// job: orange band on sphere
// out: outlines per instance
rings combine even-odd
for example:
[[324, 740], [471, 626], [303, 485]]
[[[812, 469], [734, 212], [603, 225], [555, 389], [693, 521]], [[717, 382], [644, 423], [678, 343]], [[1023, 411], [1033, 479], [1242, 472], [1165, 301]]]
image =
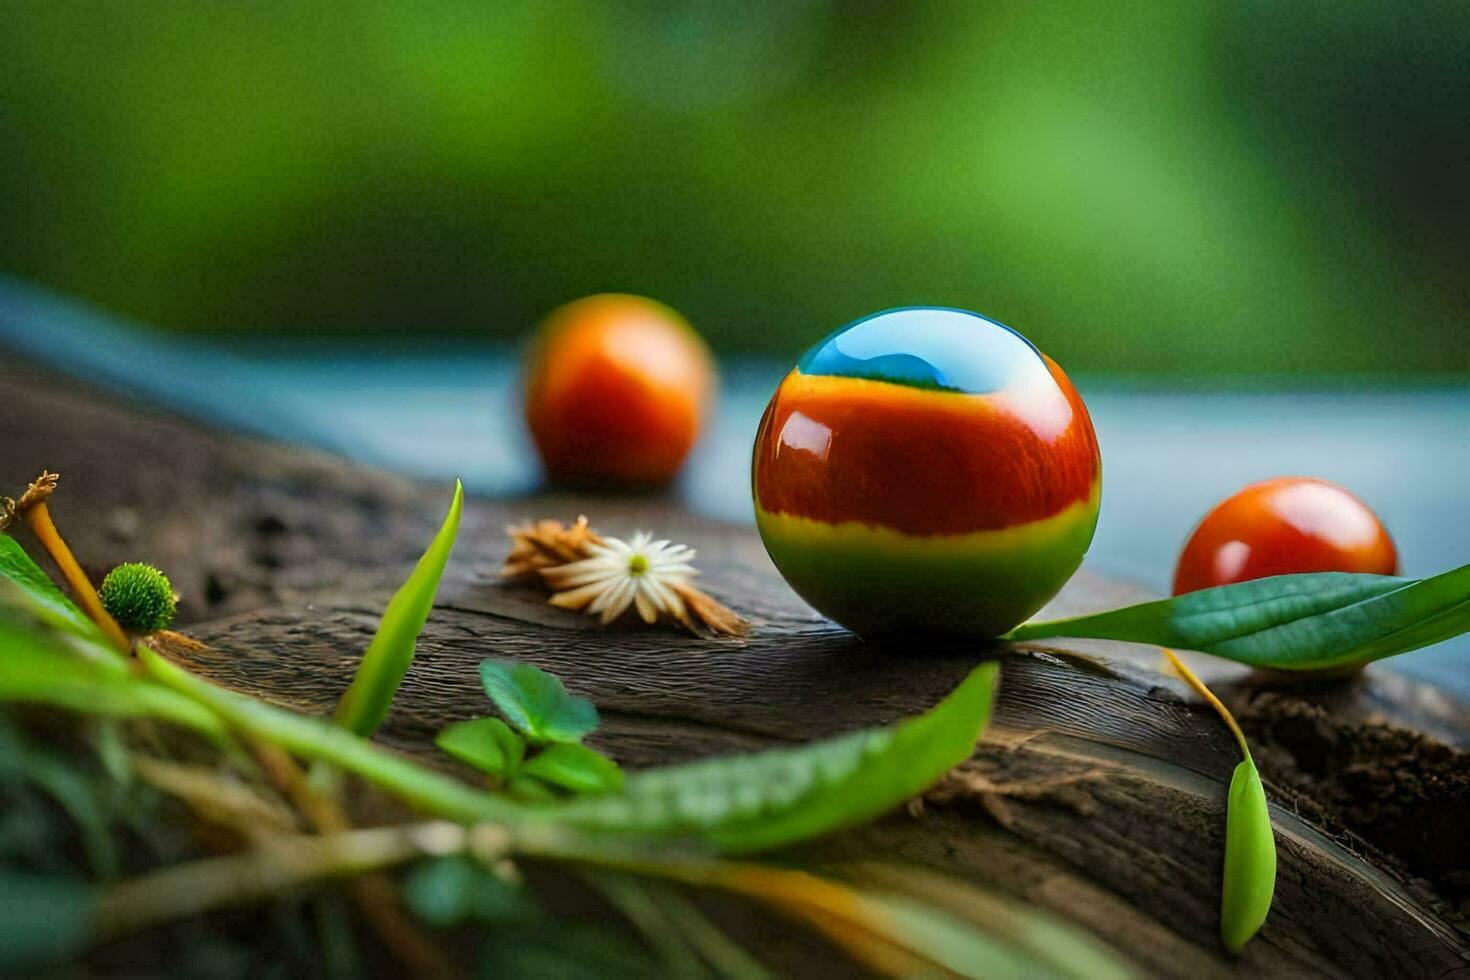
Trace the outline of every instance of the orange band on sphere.
[[756, 499], [763, 510], [835, 524], [850, 520], [914, 535], [949, 535], [1007, 528], [1051, 517], [1094, 494], [1100, 471], [1098, 446], [1086, 408], [1068, 378], [1048, 357], [1044, 360], [1056, 387], [1042, 391], [1005, 388], [989, 394], [970, 394], [840, 376], [808, 376], [795, 369], [784, 379], [762, 421], [753, 462]]

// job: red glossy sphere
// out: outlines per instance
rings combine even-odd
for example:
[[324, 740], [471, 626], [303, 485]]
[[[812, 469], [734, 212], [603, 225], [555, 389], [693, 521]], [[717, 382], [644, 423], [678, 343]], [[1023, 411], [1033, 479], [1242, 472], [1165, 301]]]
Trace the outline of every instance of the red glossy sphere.
[[1338, 485], [1314, 478], [1283, 477], [1252, 484], [1218, 504], [1197, 527], [1180, 555], [1173, 586], [1175, 596], [1200, 589], [1282, 574], [1335, 571], [1392, 575], [1398, 571], [1396, 547], [1378, 518], [1362, 501]]

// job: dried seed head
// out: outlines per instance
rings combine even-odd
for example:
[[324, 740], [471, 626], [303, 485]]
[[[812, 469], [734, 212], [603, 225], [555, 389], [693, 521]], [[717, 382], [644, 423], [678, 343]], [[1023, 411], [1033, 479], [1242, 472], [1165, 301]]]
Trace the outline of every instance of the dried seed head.
[[42, 475], [30, 484], [19, 501], [6, 497], [0, 497], [0, 531], [4, 531], [27, 510], [32, 506], [43, 503], [55, 490], [60, 476], [43, 469]]

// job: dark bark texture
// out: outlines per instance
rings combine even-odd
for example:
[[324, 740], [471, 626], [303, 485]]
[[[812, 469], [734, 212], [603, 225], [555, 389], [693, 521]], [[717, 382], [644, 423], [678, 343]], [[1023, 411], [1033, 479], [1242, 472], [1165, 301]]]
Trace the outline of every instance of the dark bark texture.
[[[1254, 676], [1203, 657], [1192, 660], [1240, 714], [1266, 779], [1279, 851], [1279, 880], [1272, 916], [1241, 957], [1227, 955], [1217, 939], [1225, 792], [1238, 752], [1221, 723], [1182, 683], [1158, 673], [1159, 651], [1108, 642], [939, 647], [921, 639], [867, 646], [814, 614], [782, 583], [752, 529], [711, 523], [660, 497], [591, 497], [547, 494], [507, 501], [471, 500], [438, 604], [381, 739], [406, 752], [430, 755], [436, 729], [487, 710], [474, 667], [484, 657], [521, 658], [553, 671], [599, 706], [606, 721], [593, 742], [629, 768], [800, 741], [898, 719], [934, 705], [980, 656], [1003, 659], [996, 717], [973, 758], [913, 806], [874, 825], [804, 849], [811, 862], [877, 858], [956, 876], [1033, 903], [1090, 930], [1153, 974], [1199, 978], [1226, 975], [1447, 976], [1470, 968], [1464, 913], [1470, 900], [1470, 720], [1461, 704], [1380, 668], [1313, 687]], [[123, 560], [151, 561], [168, 570], [182, 597], [183, 629], [207, 647], [175, 651], [191, 668], [215, 680], [302, 710], [324, 713], [344, 689], [387, 598], [421, 551], [449, 499], [448, 486], [427, 486], [319, 454], [195, 426], [18, 364], [0, 366], [0, 491], [15, 495], [45, 466], [63, 475], [51, 512], [94, 575]], [[547, 607], [543, 592], [497, 581], [510, 520], [583, 514], [610, 535], [645, 527], [699, 548], [705, 589], [754, 621], [748, 641], [698, 640], [662, 628], [598, 628], [591, 619]], [[1143, 597], [1138, 589], [1083, 572], [1052, 605], [1055, 613], [1105, 608]]]

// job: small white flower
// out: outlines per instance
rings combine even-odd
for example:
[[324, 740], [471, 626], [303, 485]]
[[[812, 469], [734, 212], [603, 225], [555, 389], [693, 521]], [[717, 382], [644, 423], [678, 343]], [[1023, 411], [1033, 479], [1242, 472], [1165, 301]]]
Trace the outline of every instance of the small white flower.
[[599, 614], [603, 625], [613, 622], [631, 606], [635, 606], [643, 621], [651, 625], [662, 614], [683, 623], [689, 619], [680, 592], [690, 588], [690, 579], [698, 573], [691, 563], [696, 550], [664, 540], [653, 541], [650, 533], [637, 532], [629, 542], [605, 537], [600, 544], [587, 543], [584, 550], [592, 557], [555, 567], [542, 569], [541, 574], [555, 593], [548, 601], [559, 607]]

